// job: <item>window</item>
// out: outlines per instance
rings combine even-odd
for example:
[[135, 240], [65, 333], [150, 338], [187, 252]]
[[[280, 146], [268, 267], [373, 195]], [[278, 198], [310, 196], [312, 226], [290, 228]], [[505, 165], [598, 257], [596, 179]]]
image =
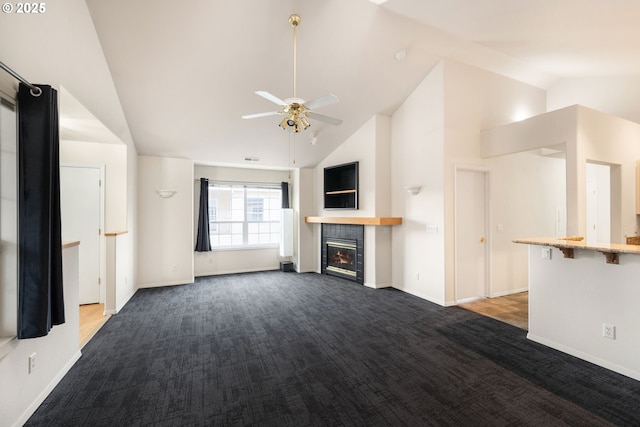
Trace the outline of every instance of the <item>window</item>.
[[209, 187], [209, 212], [211, 244], [212, 248], [277, 246], [280, 239], [281, 190], [279, 185], [259, 184], [236, 184], [212, 183]]
[[264, 205], [264, 199], [257, 197], [247, 197], [247, 220], [255, 222], [259, 221], [263, 221]]
[[210, 233], [215, 232], [213, 231], [217, 232], [217, 204], [218, 200], [216, 199], [212, 199], [211, 196], [211, 187], [209, 190], [209, 213], [210, 229]]

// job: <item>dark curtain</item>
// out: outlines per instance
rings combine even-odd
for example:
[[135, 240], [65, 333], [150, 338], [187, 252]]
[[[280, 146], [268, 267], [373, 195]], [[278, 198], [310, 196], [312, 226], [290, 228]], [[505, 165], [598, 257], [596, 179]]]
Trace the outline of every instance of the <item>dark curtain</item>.
[[37, 85], [42, 91], [41, 95], [33, 96], [29, 88], [21, 83], [18, 95], [19, 116], [18, 169], [18, 208], [19, 276], [18, 339], [41, 337], [48, 334], [53, 325], [65, 323], [63, 292], [59, 160], [59, 143], [57, 97], [57, 91], [46, 85]]
[[284, 209], [286, 208], [290, 208], [289, 197], [289, 184], [286, 182], [281, 182], [282, 205], [281, 207]]
[[208, 187], [208, 179], [204, 178], [200, 178], [200, 187], [199, 210], [197, 237], [195, 251], [202, 252], [211, 251], [210, 237], [209, 218]]

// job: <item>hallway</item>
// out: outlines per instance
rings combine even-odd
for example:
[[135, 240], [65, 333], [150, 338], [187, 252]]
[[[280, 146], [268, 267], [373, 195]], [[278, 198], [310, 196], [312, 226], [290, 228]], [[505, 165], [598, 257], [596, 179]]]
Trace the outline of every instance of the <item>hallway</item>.
[[109, 319], [110, 315], [104, 315], [104, 304], [101, 304], [88, 304], [80, 305], [80, 325], [79, 336], [80, 348], [82, 348], [95, 334], [104, 324]]
[[460, 304], [459, 307], [490, 317], [523, 329], [528, 331], [528, 292], [522, 292], [518, 293], [494, 298], [486, 298], [468, 303]]

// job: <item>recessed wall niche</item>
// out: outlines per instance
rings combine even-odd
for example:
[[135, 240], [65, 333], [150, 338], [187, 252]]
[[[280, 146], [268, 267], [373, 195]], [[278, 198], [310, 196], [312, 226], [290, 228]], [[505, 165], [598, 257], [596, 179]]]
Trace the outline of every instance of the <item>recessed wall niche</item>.
[[358, 172], [359, 162], [352, 162], [346, 164], [338, 165], [324, 168], [324, 209], [358, 209]]

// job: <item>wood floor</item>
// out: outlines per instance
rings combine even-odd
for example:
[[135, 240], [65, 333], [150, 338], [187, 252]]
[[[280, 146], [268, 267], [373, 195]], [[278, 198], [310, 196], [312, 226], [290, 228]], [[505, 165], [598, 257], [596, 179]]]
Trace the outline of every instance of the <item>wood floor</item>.
[[85, 345], [108, 319], [110, 316], [104, 314], [104, 304], [87, 304], [83, 305], [80, 305], [80, 323], [79, 340], [81, 349]]
[[507, 323], [528, 331], [528, 292], [520, 292], [522, 293], [513, 294], [501, 297], [491, 298], [487, 298], [459, 305], [461, 307]]

